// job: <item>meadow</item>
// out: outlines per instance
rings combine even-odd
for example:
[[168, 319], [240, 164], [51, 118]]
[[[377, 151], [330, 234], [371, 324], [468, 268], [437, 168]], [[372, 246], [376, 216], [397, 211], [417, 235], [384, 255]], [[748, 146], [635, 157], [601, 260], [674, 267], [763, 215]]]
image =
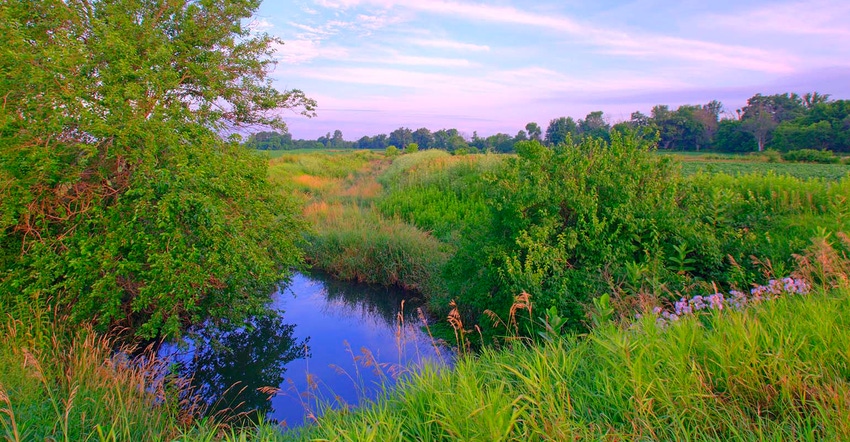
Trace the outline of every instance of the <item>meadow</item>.
[[[570, 440], [841, 440], [850, 438], [846, 341], [850, 323], [848, 239], [850, 180], [838, 165], [775, 163], [721, 157], [660, 155], [627, 139], [611, 145], [589, 144], [553, 150], [527, 145], [516, 155], [453, 155], [436, 150], [388, 156], [378, 152], [287, 152], [269, 160], [268, 178], [282, 194], [296, 197], [308, 226], [299, 245], [310, 264], [342, 278], [403, 287], [423, 294], [433, 315], [448, 319], [434, 330], [454, 343], [463, 356], [451, 370], [432, 367], [407, 377], [376, 401], [352, 411], [329, 411], [313, 425], [288, 431], [266, 421], [245, 428], [221, 416], [206, 416], [184, 382], [169, 375], [167, 364], [153, 359], [130, 360], [113, 350], [117, 343], [87, 328], [73, 328], [43, 305], [4, 320], [0, 351], [0, 403], [0, 437], [10, 440], [453, 440]], [[806, 294], [779, 291], [755, 300], [750, 288], [791, 275], [807, 284]], [[680, 316], [682, 300], [715, 299], [718, 292], [725, 294], [723, 307]], [[747, 308], [732, 303], [734, 292], [748, 295]]]

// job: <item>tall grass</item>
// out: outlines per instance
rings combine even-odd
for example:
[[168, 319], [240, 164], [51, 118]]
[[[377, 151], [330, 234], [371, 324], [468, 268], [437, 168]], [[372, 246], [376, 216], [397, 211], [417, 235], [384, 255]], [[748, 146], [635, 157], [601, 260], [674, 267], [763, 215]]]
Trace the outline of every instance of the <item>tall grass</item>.
[[400, 218], [420, 228], [431, 232], [440, 239], [451, 244], [456, 244], [459, 236], [467, 230], [488, 222], [490, 214], [486, 194], [487, 183], [486, 177], [501, 164], [503, 157], [495, 155], [468, 155], [462, 156], [430, 155], [428, 151], [397, 159], [389, 169], [378, 179], [388, 191], [378, 203], [379, 210], [387, 216]]
[[315, 232], [308, 237], [305, 255], [311, 263], [343, 279], [388, 285], [397, 285], [406, 289], [419, 291], [423, 293], [434, 293], [440, 291], [438, 276], [447, 258], [447, 247], [426, 233], [397, 219], [385, 218], [371, 208], [362, 208], [355, 205], [338, 205], [316, 204], [307, 208], [307, 212], [315, 222]]
[[153, 357], [129, 358], [129, 348], [116, 350], [114, 340], [98, 335], [88, 326], [73, 330], [63, 325], [63, 318], [58, 317], [45, 321], [31, 321], [6, 317], [0, 327], [0, 396], [0, 439], [16, 441], [41, 440], [79, 441], [84, 440], [155, 440], [172, 439], [192, 425], [200, 406], [187, 391], [186, 382], [168, 375], [166, 362]]

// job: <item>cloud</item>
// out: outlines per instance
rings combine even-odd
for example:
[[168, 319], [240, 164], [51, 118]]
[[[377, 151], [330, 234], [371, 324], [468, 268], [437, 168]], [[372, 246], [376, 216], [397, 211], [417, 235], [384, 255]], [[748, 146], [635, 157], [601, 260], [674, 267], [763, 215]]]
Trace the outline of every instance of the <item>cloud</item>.
[[469, 67], [473, 65], [469, 60], [453, 58], [431, 57], [400, 55], [396, 55], [386, 60], [375, 60], [377, 61], [391, 64], [395, 64], [415, 66], [457, 67]]
[[[756, 8], [732, 15], [711, 14], [702, 22], [706, 26], [731, 28], [740, 33], [769, 33], [797, 35], [811, 35], [830, 36], [846, 38], [850, 37], [850, 28], [847, 23], [850, 22], [850, 3], [843, 1], [806, 1], [782, 3], [773, 3], [768, 6]], [[847, 43], [837, 39], [836, 44]]]
[[320, 41], [305, 39], [297, 39], [293, 40], [289, 40], [282, 44], [274, 44], [275, 55], [278, 60], [290, 64], [301, 64], [306, 63], [318, 58], [328, 58], [343, 59], [348, 57], [348, 50], [343, 47], [322, 45]]
[[792, 70], [791, 65], [794, 61], [787, 53], [758, 49], [740, 45], [731, 45], [691, 39], [668, 37], [658, 34], [635, 32], [631, 33], [582, 22], [563, 15], [538, 13], [513, 7], [443, 0], [347, 0], [335, 2], [320, 0], [321, 3], [332, 4], [338, 7], [343, 4], [347, 7], [366, 4], [387, 8], [404, 8], [416, 11], [464, 18], [476, 22], [490, 22], [514, 25], [530, 26], [570, 37], [572, 41], [594, 46], [601, 53], [619, 56], [660, 59], [676, 59], [710, 63], [724, 67], [772, 73], [786, 73]]
[[418, 46], [459, 51], [476, 52], [487, 52], [491, 50], [490, 46], [462, 42], [446, 39], [428, 39], [421, 38], [417, 39], [412, 39], [408, 42]]

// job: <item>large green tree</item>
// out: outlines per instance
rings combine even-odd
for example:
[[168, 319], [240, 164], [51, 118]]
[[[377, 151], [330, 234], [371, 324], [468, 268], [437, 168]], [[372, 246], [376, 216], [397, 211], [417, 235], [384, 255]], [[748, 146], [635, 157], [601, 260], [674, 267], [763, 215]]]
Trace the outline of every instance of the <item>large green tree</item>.
[[260, 3], [254, 0], [7, 0], [0, 3], [0, 97], [0, 265], [0, 308], [12, 309], [25, 303], [51, 304], [67, 312], [73, 321], [93, 320], [102, 327], [125, 326], [143, 336], [177, 335], [184, 326], [206, 319], [234, 319], [263, 310], [270, 288], [301, 261], [295, 244], [302, 226], [295, 205], [267, 182], [265, 162], [234, 142], [224, 141], [219, 135], [240, 126], [259, 125], [285, 131], [281, 108], [312, 114], [315, 103], [298, 90], [277, 91], [268, 78], [275, 38], [253, 34], [245, 25]]
[[[754, 136], [757, 141], [759, 151], [763, 151], [766, 145], [770, 140], [773, 130], [782, 122], [792, 120], [805, 114], [806, 109], [804, 100], [795, 93], [768, 95], [757, 94], [747, 100], [747, 105], [739, 110], [743, 128]], [[820, 101], [817, 97], [814, 101]]]
[[575, 137], [578, 133], [578, 125], [572, 117], [560, 117], [550, 121], [545, 133], [545, 143], [550, 146], [554, 146], [562, 144], [572, 137]]

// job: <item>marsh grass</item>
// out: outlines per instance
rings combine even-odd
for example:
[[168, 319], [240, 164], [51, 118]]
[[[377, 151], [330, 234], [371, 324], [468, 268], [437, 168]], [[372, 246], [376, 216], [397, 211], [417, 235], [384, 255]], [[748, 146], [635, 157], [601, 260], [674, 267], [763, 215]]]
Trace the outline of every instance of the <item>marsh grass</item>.
[[1, 439], [18, 440], [157, 440], [174, 438], [185, 428], [191, 427], [201, 406], [190, 393], [187, 381], [168, 375], [167, 363], [148, 352], [139, 357], [128, 357], [132, 349], [124, 347], [116, 349], [114, 340], [97, 334], [88, 326], [72, 330], [64, 327], [65, 319], [60, 316], [46, 322], [32, 322], [5, 317], [0, 335], [0, 390], [0, 420], [3, 432]]
[[313, 265], [342, 279], [396, 286], [428, 294], [441, 291], [439, 275], [450, 249], [426, 232], [393, 216], [385, 216], [376, 209], [375, 202], [383, 195], [384, 187], [377, 179], [395, 170], [405, 170], [408, 163], [418, 163], [429, 159], [450, 156], [444, 152], [432, 151], [400, 156], [392, 160], [374, 152], [363, 151], [334, 155], [319, 153], [284, 155], [270, 161], [270, 177], [291, 191], [300, 192], [304, 197], [304, 215], [313, 228], [305, 234], [307, 259]]

